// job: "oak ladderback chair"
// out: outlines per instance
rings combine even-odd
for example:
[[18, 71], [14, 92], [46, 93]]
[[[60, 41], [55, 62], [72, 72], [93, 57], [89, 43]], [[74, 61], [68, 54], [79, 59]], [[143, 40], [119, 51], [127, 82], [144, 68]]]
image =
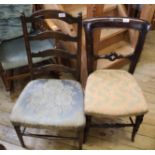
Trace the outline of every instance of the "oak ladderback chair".
[[[84, 21], [84, 25], [86, 38], [87, 64], [88, 72], [89, 75], [87, 81], [85, 92], [85, 110], [87, 117], [87, 121], [85, 131], [85, 140], [86, 140], [88, 133], [90, 127], [133, 127], [132, 138], [133, 142], [139, 127], [142, 122], [144, 114], [148, 112], [148, 107], [141, 90], [137, 83], [132, 74], [134, 73], [135, 69], [144, 45], [145, 37], [150, 27], [150, 25], [145, 21], [138, 19], [118, 17], [104, 17], [100, 18], [88, 19]], [[94, 30], [98, 29], [101, 28], [122, 28], [131, 29], [135, 30], [139, 32], [138, 40], [133, 53], [126, 55], [118, 53], [117, 51], [112, 53], [99, 55], [94, 52], [94, 47], [93, 36]], [[117, 59], [124, 59], [122, 58], [128, 59], [131, 61], [128, 72], [124, 70], [108, 69], [99, 69], [95, 71], [95, 65], [94, 67], [95, 62], [99, 59], [106, 59], [110, 61], [113, 61]], [[91, 123], [92, 117], [96, 117], [100, 116], [106, 118], [129, 117], [131, 122], [132, 123], [126, 124], [121, 123], [111, 124], [107, 123], [103, 124], [95, 124]], [[132, 116], [136, 117], [135, 121], [133, 121]]]
[[[32, 80], [24, 89], [18, 99], [16, 104], [13, 109], [11, 115], [11, 121], [15, 129], [22, 146], [25, 147], [25, 145], [22, 136], [29, 136], [45, 138], [54, 138], [52, 137], [63, 139], [77, 140], [79, 145], [79, 149], [83, 148], [82, 147], [83, 135], [83, 129], [85, 124], [85, 120], [83, 100], [83, 91], [81, 86], [79, 82], [80, 80], [81, 49], [82, 18], [81, 13], [78, 17], [74, 17], [67, 13], [62, 11], [54, 10], [41, 10], [34, 13], [29, 17], [25, 17], [24, 15], [21, 17], [22, 21], [26, 47], [27, 51], [28, 59], [32, 77], [32, 79], [36, 72], [47, 71], [71, 72], [78, 81], [73, 80], [63, 79], [40, 79]], [[70, 36], [69, 34], [65, 34], [59, 31], [54, 32], [49, 30], [44, 31], [37, 34], [30, 35], [27, 33], [27, 29], [26, 24], [30, 22], [36, 22], [45, 19], [53, 19], [57, 20], [62, 21], [69, 24], [75, 24], [77, 27], [77, 32], [76, 36]], [[38, 40], [43, 41], [47, 39], [54, 39], [57, 41], [74, 42], [77, 46], [77, 51], [73, 54], [63, 49], [57, 48], [50, 48], [46, 50], [38, 51], [38, 53], [34, 53], [31, 50], [31, 41]], [[32, 134], [20, 130], [21, 126], [27, 127], [49, 129], [55, 129], [76, 130], [77, 132], [76, 136], [70, 136], [44, 135]], [[47, 56], [58, 57], [67, 59], [68, 61], [73, 60], [77, 61], [74, 67], [65, 66], [64, 64], [48, 64], [38, 67], [33, 66], [32, 57], [45, 57]]]

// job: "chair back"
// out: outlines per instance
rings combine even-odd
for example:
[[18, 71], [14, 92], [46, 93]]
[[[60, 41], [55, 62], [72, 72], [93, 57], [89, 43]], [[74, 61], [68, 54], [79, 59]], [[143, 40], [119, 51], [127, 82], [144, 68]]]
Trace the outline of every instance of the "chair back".
[[[21, 16], [23, 31], [25, 40], [25, 44], [27, 53], [29, 66], [31, 72], [32, 78], [35, 73], [40, 72], [58, 71], [71, 72], [78, 79], [76, 80], [80, 80], [81, 59], [81, 44], [82, 24], [82, 16], [80, 13], [78, 17], [74, 17], [67, 13], [63, 11], [55, 10], [40, 10], [35, 12], [31, 15], [32, 16], [27, 17], [24, 15]], [[54, 19], [62, 21], [68, 24], [75, 24], [77, 27], [77, 32], [76, 36], [72, 36], [68, 34], [65, 34], [59, 31], [46, 30], [36, 33], [32, 34], [28, 33], [27, 27], [28, 23], [34, 23], [32, 24], [42, 21], [46, 20], [44, 19]], [[53, 48], [41, 51], [38, 51], [38, 53], [34, 53], [31, 49], [31, 41], [40, 40], [46, 40], [48, 39], [53, 39], [56, 41], [72, 42], [76, 43], [77, 47], [77, 51], [74, 53], [72, 53], [63, 49], [55, 47]], [[33, 62], [33, 57], [47, 57], [50, 56], [56, 58], [64, 58], [69, 61], [69, 60], [73, 59], [77, 62], [76, 63], [75, 67], [70, 67], [60, 63], [44, 65], [40, 67], [34, 67]]]
[[[84, 24], [85, 33], [86, 39], [86, 44], [87, 58], [87, 62], [88, 74], [90, 74], [94, 69], [94, 62], [98, 60], [99, 59], [107, 59], [111, 61], [113, 61], [117, 59], [123, 59], [121, 58], [129, 59], [131, 62], [129, 69], [130, 74], [131, 73], [134, 73], [135, 68], [141, 54], [143, 47], [146, 35], [150, 28], [150, 24], [147, 22], [143, 20], [131, 18], [123, 17], [100, 17], [102, 18], [98, 18], [88, 19], [83, 22]], [[93, 34], [95, 29], [97, 29], [98, 28], [123, 28], [137, 30], [139, 31], [138, 39], [133, 53], [128, 55], [123, 55], [116, 52], [113, 52], [109, 54], [99, 55], [95, 54], [94, 49], [94, 41]]]

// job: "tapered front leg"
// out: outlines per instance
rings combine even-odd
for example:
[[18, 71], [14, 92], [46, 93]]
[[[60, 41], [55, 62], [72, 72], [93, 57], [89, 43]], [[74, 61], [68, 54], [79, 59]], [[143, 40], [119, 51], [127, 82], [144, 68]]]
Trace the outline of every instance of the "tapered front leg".
[[144, 115], [139, 115], [141, 116], [136, 116], [135, 124], [133, 128], [131, 140], [133, 141], [131, 142], [134, 142], [136, 134], [137, 133], [140, 126], [143, 120]]
[[21, 144], [21, 146], [25, 148], [26, 147], [24, 143], [24, 142], [20, 128], [21, 127], [13, 124], [15, 130]]

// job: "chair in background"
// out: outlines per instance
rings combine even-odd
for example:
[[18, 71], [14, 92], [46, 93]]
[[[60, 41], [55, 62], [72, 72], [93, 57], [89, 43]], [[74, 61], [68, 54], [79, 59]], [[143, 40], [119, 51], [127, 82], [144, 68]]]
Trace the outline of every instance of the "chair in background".
[[[115, 128], [124, 127], [133, 127], [132, 136], [132, 141], [134, 141], [137, 132], [139, 128], [141, 123], [142, 123], [144, 114], [148, 112], [148, 107], [141, 90], [136, 81], [132, 75], [135, 69], [144, 45], [145, 37], [150, 27], [150, 25], [145, 21], [137, 19], [132, 18], [110, 17], [100, 18], [89, 19], [84, 21], [84, 25], [86, 38], [86, 43], [87, 59], [88, 61], [87, 66], [89, 75], [87, 81], [85, 92], [85, 102], [84, 100], [85, 106], [86, 119], [85, 138], [85, 142], [88, 135], [89, 127], [106, 127], [104, 128], [112, 127], [117, 127]], [[94, 49], [93, 36], [93, 32], [98, 28], [124, 28], [138, 30], [139, 32], [138, 40], [134, 50], [133, 54], [127, 55], [121, 54], [116, 51], [109, 54], [101, 55], [95, 54]], [[129, 69], [129, 73], [123, 70], [105, 69], [100, 69], [95, 71], [94, 63], [99, 59], [106, 59], [112, 61], [119, 59], [123, 59], [123, 58], [131, 60], [131, 63]], [[130, 124], [119, 123], [113, 124], [109, 123], [101, 124], [97, 124], [91, 123], [92, 117], [97, 117], [99, 116], [107, 118], [129, 117], [131, 122]], [[133, 121], [132, 116], [135, 116], [135, 121]]]
[[[32, 5], [0, 5], [0, 14], [1, 12], [0, 19], [0, 41], [2, 41], [0, 44], [0, 75], [4, 83], [5, 87], [7, 91], [10, 91], [13, 80], [24, 78], [30, 76], [30, 72], [28, 68], [28, 62], [25, 45], [24, 42], [23, 34], [20, 17], [22, 12], [29, 16], [33, 13], [32, 12], [33, 8]], [[54, 47], [54, 42], [49, 40], [46, 40], [42, 42], [38, 41], [34, 41], [32, 44], [32, 48], [33, 52], [38, 52], [38, 50], [43, 50]], [[37, 64], [49, 59], [51, 58], [34, 58], [33, 61]], [[28, 32], [33, 34], [35, 30], [36, 29], [32, 28], [32, 24], [28, 24]]]
[[[11, 121], [15, 129], [19, 139], [22, 146], [25, 147], [23, 136], [30, 136], [44, 138], [57, 138], [64, 139], [77, 140], [79, 145], [79, 149], [82, 149], [83, 135], [83, 131], [85, 124], [85, 120], [83, 100], [83, 91], [79, 82], [73, 80], [57, 79], [37, 79], [39, 80], [34, 80], [29, 83], [22, 92], [18, 99], [16, 104], [13, 109], [11, 115]], [[78, 81], [80, 81], [81, 47], [82, 21], [82, 16], [74, 17], [65, 12], [56, 10], [41, 10], [34, 13], [29, 17], [21, 16], [23, 28], [25, 41], [31, 73], [32, 79], [36, 72], [46, 72], [53, 71], [68, 72], [73, 74]], [[62, 21], [69, 24], [77, 25], [77, 32], [76, 36], [71, 36], [67, 34], [60, 32], [53, 32], [49, 30], [33, 35], [28, 34], [27, 29], [27, 23], [40, 21], [45, 19], [53, 19], [57, 20]], [[73, 54], [63, 49], [53, 48], [46, 50], [38, 51], [38, 53], [34, 53], [31, 49], [31, 43], [35, 40], [43, 41], [42, 40], [50, 39], [52, 38], [58, 41], [73, 42], [77, 45], [77, 51]], [[39, 68], [33, 65], [32, 57], [47, 57], [49, 56], [56, 57], [60, 57], [68, 59], [68, 61], [72, 60], [76, 60], [76, 66], [71, 68], [62, 64], [53, 64], [40, 66]], [[21, 131], [22, 126], [26, 128], [29, 127], [35, 128], [52, 129], [58, 129], [71, 130], [76, 131], [76, 136], [67, 136], [45, 135], [41, 135], [29, 133], [25, 130]]]

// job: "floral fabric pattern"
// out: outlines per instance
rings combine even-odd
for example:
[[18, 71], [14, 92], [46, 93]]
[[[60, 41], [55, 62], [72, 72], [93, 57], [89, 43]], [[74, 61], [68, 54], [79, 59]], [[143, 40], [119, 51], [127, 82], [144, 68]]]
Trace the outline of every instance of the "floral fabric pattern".
[[121, 70], [97, 70], [89, 76], [87, 81], [85, 93], [85, 110], [87, 114], [96, 115], [101, 115], [113, 117], [114, 116], [129, 116], [142, 114], [147, 112], [148, 108], [141, 90], [133, 76], [128, 73], [128, 72]]
[[83, 102], [83, 92], [81, 87], [79, 83], [75, 81], [71, 80], [53, 80], [55, 79], [50, 80], [40, 79], [41, 80], [36, 80], [29, 83], [23, 91], [20, 96], [12, 112], [11, 117], [12, 122], [16, 123], [20, 123], [20, 124], [33, 126], [35, 125], [39, 127], [43, 127], [45, 126], [50, 128], [51, 127], [80, 127], [84, 125], [85, 123], [84, 109]]

